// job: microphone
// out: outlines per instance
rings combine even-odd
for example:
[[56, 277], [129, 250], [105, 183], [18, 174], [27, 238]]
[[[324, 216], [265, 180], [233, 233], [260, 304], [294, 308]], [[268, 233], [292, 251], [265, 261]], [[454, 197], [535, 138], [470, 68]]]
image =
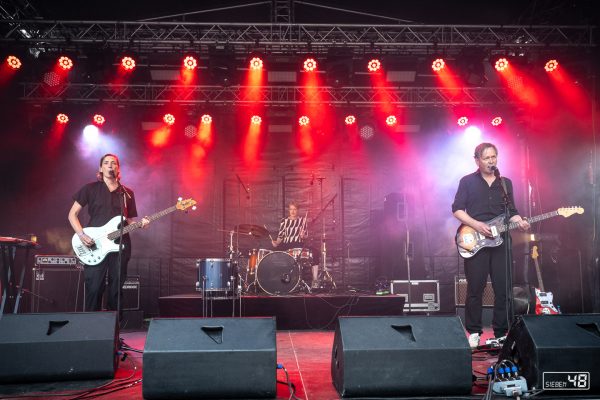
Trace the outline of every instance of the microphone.
[[495, 166], [491, 166], [490, 169], [495, 173], [493, 174], [497, 177], [500, 177], [500, 174], [499, 169]]

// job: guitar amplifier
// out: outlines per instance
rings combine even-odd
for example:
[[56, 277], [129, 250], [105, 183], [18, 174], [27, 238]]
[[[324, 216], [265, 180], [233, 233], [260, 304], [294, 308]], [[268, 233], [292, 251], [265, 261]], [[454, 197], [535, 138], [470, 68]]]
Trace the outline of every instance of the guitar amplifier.
[[76, 256], [70, 255], [35, 255], [34, 261], [36, 267], [61, 268], [66, 268], [70, 267], [77, 268], [82, 268], [82, 264], [78, 262]]
[[84, 274], [82, 268], [75, 268], [74, 265], [70, 265], [66, 268], [62, 265], [49, 264], [42, 267], [35, 267], [32, 271], [32, 290], [30, 294], [31, 308], [31, 312], [36, 313], [79, 312], [84, 311], [85, 294], [84, 283]]
[[[467, 294], [467, 279], [456, 276], [455, 279], [455, 306], [460, 307], [464, 307], [465, 305]], [[484, 289], [483, 296], [483, 307], [493, 307], [495, 297], [491, 281], [488, 281]]]
[[[135, 311], [140, 309], [140, 276], [127, 276], [125, 280], [122, 285], [121, 310], [124, 311]], [[103, 309], [108, 309], [107, 307], [106, 290], [103, 299]]]
[[405, 297], [404, 311], [426, 311], [431, 312], [440, 310], [439, 291], [439, 280], [395, 280], [390, 282], [390, 293]]

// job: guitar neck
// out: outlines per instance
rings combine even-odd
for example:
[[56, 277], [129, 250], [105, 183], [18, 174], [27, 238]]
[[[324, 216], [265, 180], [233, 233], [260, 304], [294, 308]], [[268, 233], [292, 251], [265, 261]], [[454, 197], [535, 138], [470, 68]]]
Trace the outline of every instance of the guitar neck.
[[[146, 217], [149, 221], [153, 221], [171, 213], [177, 210], [177, 206], [173, 206], [166, 209]], [[123, 234], [126, 234], [137, 229], [142, 227], [142, 222], [141, 220], [126, 226], [123, 230]], [[120, 230], [116, 230], [108, 234], [108, 238], [111, 240], [114, 240], [118, 238], [120, 234]]]
[[538, 283], [540, 287], [538, 288], [543, 292], [545, 292], [542, 278], [538, 260], [537, 259], [537, 258], [533, 260], [535, 265]]
[[[538, 215], [533, 217], [527, 218], [527, 221], [531, 224], [559, 215], [557, 210]], [[507, 229], [510, 230], [514, 229], [518, 227], [518, 223], [514, 222], [509, 222], [509, 224], [504, 224], [499, 228], [500, 232], [503, 232], [507, 230]]]

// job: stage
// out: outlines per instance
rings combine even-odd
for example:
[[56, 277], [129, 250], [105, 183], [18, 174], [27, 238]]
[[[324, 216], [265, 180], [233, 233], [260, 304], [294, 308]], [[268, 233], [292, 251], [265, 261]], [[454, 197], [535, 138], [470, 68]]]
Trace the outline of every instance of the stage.
[[[404, 297], [393, 295], [380, 296], [361, 294], [354, 292], [345, 292], [336, 294], [305, 294], [274, 296], [243, 294], [241, 300], [241, 317], [276, 317], [277, 330], [333, 329], [338, 316], [399, 316], [403, 315]], [[191, 293], [182, 295], [159, 297], [159, 311], [161, 317], [202, 317], [203, 301], [201, 293]], [[208, 297], [206, 305], [206, 316], [219, 317], [240, 316], [240, 299]]]

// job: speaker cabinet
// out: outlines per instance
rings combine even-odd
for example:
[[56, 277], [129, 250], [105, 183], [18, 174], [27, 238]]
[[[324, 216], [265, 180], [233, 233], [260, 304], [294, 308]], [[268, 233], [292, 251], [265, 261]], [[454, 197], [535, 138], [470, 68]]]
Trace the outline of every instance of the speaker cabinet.
[[339, 394], [344, 397], [414, 396], [470, 394], [472, 385], [471, 362], [471, 353], [464, 329], [458, 317], [407, 316], [405, 317], [339, 317], [335, 332], [332, 356], [331, 372], [334, 385]]
[[79, 268], [69, 267], [65, 268], [53, 267], [48, 268], [42, 267], [35, 267], [32, 272], [32, 279], [31, 312], [36, 313], [50, 313], [73, 312], [83, 311], [84, 305], [84, 279], [83, 268]]
[[[582, 390], [584, 383], [591, 383], [590, 388], [580, 394], [600, 393], [600, 344], [600, 314], [564, 314], [562, 315], [524, 315], [517, 318], [510, 330], [504, 345], [500, 353], [499, 359], [510, 359], [517, 363], [521, 371], [521, 375], [525, 377], [530, 387], [551, 391], [563, 389]], [[582, 386], [573, 388], [573, 380], [577, 381], [576, 386]], [[577, 373], [587, 374], [587, 377], [581, 376]]]
[[0, 318], [0, 383], [17, 382], [35, 382], [68, 380], [113, 378], [117, 364], [116, 351], [118, 339], [117, 317], [116, 312], [96, 312], [92, 313], [17, 314], [6, 314]]
[[153, 319], [150, 323], [143, 356], [143, 396], [147, 399], [170, 398], [273, 398], [276, 394], [276, 355], [275, 318], [195, 318], [193, 319]]

